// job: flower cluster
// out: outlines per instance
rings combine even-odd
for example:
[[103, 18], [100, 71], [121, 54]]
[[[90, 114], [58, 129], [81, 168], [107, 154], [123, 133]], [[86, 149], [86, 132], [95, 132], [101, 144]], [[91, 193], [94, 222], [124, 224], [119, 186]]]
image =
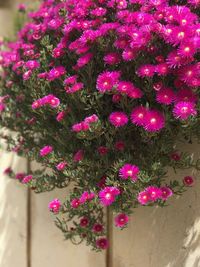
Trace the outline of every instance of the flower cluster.
[[[109, 208], [115, 214], [114, 225], [123, 229], [128, 223], [133, 209], [139, 206], [163, 206], [172, 195], [179, 195], [194, 184], [194, 178], [187, 173], [182, 180], [167, 175], [168, 167], [185, 170], [191, 167], [199, 168], [199, 162], [188, 152], [181, 152], [180, 143], [189, 144], [200, 139], [200, 90], [200, 38], [199, 9], [200, 5], [198, 0], [86, 0], [43, 0], [37, 10], [28, 13], [29, 20], [23, 24], [14, 42], [3, 41], [0, 45], [0, 106], [1, 126], [6, 127], [18, 133], [14, 136], [0, 134], [8, 143], [9, 150], [39, 162], [44, 166], [43, 170], [31, 171], [30, 174], [20, 173], [15, 176], [14, 172], [8, 167], [5, 172], [38, 193], [70, 186], [71, 190], [67, 199], [63, 203], [55, 198], [49, 205], [49, 210], [56, 215], [56, 224], [63, 232], [66, 238], [78, 243], [82, 240], [97, 250], [106, 249], [110, 241], [106, 239], [105, 226], [106, 222], [104, 208]], [[29, 11], [27, 6], [19, 5], [19, 17]], [[45, 169], [51, 170], [51, 174], [47, 173]]]

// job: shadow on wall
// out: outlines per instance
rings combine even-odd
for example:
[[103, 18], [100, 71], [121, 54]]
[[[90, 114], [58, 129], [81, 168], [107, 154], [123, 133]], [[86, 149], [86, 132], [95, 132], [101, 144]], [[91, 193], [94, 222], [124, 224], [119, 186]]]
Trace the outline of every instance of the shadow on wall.
[[[195, 186], [191, 188], [180, 197], [174, 197], [168, 202], [169, 206], [164, 208], [156, 207], [142, 207], [136, 210], [127, 229], [121, 232], [120, 230], [116, 229], [114, 231], [114, 256], [115, 262], [114, 267], [200, 267], [200, 184], [199, 173], [195, 172], [196, 181]], [[176, 174], [180, 182], [184, 176], [191, 174], [190, 170], [180, 172]], [[193, 149], [200, 155], [199, 147], [194, 145], [189, 145], [186, 149], [193, 151]], [[171, 173], [170, 178], [171, 180], [176, 175]]]

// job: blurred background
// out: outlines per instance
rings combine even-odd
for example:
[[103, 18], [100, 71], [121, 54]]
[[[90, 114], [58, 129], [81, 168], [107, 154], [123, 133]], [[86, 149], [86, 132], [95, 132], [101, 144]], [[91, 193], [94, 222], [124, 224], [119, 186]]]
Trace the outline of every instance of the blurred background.
[[[182, 197], [175, 199], [169, 200], [169, 206], [165, 208], [156, 208], [142, 207], [134, 212], [127, 230], [122, 231], [117, 229], [113, 229], [113, 266], [106, 266], [105, 259], [105, 253], [99, 253], [93, 252], [83, 244], [78, 246], [74, 246], [69, 242], [63, 240], [62, 233], [54, 225], [53, 218], [48, 210], [48, 204], [52, 199], [56, 197], [62, 200], [67, 196], [68, 192], [64, 189], [38, 195], [31, 193], [22, 185], [8, 178], [3, 173], [6, 168], [10, 167], [17, 172], [22, 172], [26, 171], [27, 165], [27, 160], [18, 157], [12, 153], [7, 153], [3, 147], [3, 142], [1, 141], [2, 147], [0, 151], [0, 261], [0, 267], [114, 267], [200, 267], [200, 188], [199, 173], [194, 173], [196, 180], [195, 186], [189, 189]], [[15, 0], [0, 0], [0, 36], [13, 36], [14, 20], [16, 14], [19, 1]], [[200, 145], [194, 144], [184, 147], [186, 150], [195, 151], [196, 155], [200, 157]], [[192, 172], [187, 170], [179, 173], [180, 180]], [[173, 178], [174, 173], [170, 171], [170, 178]], [[36, 164], [32, 164], [33, 169]]]

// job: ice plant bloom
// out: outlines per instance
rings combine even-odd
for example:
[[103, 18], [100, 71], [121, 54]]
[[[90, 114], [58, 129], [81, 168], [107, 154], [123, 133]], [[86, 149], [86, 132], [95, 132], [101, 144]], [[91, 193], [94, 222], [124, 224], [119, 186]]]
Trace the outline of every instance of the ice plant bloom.
[[172, 89], [168, 88], [165, 88], [161, 89], [161, 90], [157, 92], [156, 97], [157, 102], [161, 104], [168, 105], [172, 104], [174, 100], [175, 96], [174, 91]]
[[60, 163], [56, 165], [56, 169], [60, 171], [64, 170], [67, 165], [67, 162], [63, 161], [64, 162], [60, 162]]
[[97, 248], [102, 249], [107, 249], [109, 245], [109, 243], [107, 239], [103, 237], [101, 238], [100, 238], [96, 240], [96, 244]]
[[44, 146], [40, 151], [40, 156], [42, 157], [46, 156], [52, 152], [53, 151], [53, 147], [51, 146]]
[[116, 71], [111, 72], [107, 71], [99, 75], [97, 79], [97, 89], [102, 93], [104, 93], [108, 91], [111, 91], [116, 84], [117, 86], [118, 81], [120, 77], [120, 73]]
[[50, 211], [56, 214], [60, 211], [61, 205], [61, 203], [59, 199], [55, 199], [53, 200], [49, 203], [48, 207]]
[[192, 186], [194, 183], [194, 178], [191, 176], [186, 176], [183, 178], [183, 182], [185, 186]]
[[71, 203], [71, 207], [75, 209], [79, 207], [80, 206], [80, 202], [79, 199], [76, 198], [72, 200]]
[[141, 205], [145, 205], [149, 203], [151, 201], [151, 197], [149, 193], [147, 191], [143, 191], [139, 193], [137, 197], [138, 201]]
[[164, 115], [160, 112], [156, 110], [148, 110], [146, 114], [146, 116], [144, 120], [144, 128], [149, 132], [155, 132], [160, 131], [163, 127], [164, 129], [165, 123], [165, 119]]
[[194, 103], [190, 102], [186, 102], [183, 101], [176, 103], [174, 107], [173, 112], [174, 117], [181, 120], [185, 120], [192, 116], [196, 116], [197, 115], [197, 111]]
[[145, 191], [149, 194], [150, 198], [150, 200], [154, 202], [154, 201], [158, 200], [161, 196], [162, 192], [161, 192], [160, 188], [159, 188], [155, 186], [150, 186], [146, 188]]
[[110, 123], [113, 125], [118, 128], [119, 127], [125, 126], [128, 122], [128, 116], [123, 112], [114, 112], [110, 114], [109, 119]]
[[132, 110], [131, 117], [131, 121], [132, 123], [137, 125], [138, 126], [144, 126], [145, 122], [146, 115], [147, 113], [147, 109], [145, 107], [139, 106], [137, 107]]
[[137, 181], [139, 172], [139, 170], [138, 166], [129, 164], [125, 164], [119, 171], [119, 174], [120, 178], [125, 180], [129, 178], [131, 178], [131, 180], [136, 181]]
[[173, 191], [168, 187], [166, 186], [164, 186], [160, 188], [161, 192], [161, 194], [160, 198], [165, 201], [170, 197], [173, 195]]
[[23, 184], [26, 184], [32, 180], [33, 176], [32, 175], [28, 175], [24, 177], [22, 181]]
[[106, 187], [99, 192], [100, 203], [104, 206], [108, 206], [112, 204], [115, 200], [118, 195], [120, 194], [120, 190], [116, 187]]
[[129, 219], [129, 217], [124, 213], [120, 213], [122, 214], [118, 214], [114, 219], [115, 223], [115, 226], [122, 228], [123, 227], [128, 223]]
[[99, 224], [97, 223], [93, 225], [92, 230], [94, 233], [99, 233], [103, 232], [104, 228], [102, 224]]
[[81, 218], [80, 222], [80, 226], [83, 227], [87, 227], [89, 223], [89, 221], [87, 217], [82, 217], [84, 218]]

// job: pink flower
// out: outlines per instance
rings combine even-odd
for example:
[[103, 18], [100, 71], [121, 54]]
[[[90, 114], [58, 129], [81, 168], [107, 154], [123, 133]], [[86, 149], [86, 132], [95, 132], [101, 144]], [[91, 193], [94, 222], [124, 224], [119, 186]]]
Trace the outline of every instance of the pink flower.
[[104, 229], [102, 224], [97, 224], [99, 223], [95, 224], [94, 224], [92, 228], [92, 231], [95, 233], [99, 233], [103, 232]]
[[25, 63], [25, 67], [31, 70], [32, 70], [36, 69], [40, 67], [40, 63], [38, 61], [34, 60], [30, 60]]
[[80, 202], [79, 199], [75, 198], [76, 199], [72, 199], [71, 203], [71, 207], [75, 209], [79, 207], [80, 206]]
[[89, 221], [87, 217], [82, 217], [84, 218], [81, 218], [80, 222], [80, 226], [83, 227], [87, 227], [89, 223]]
[[188, 102], [183, 101], [176, 103], [174, 107], [173, 112], [174, 117], [181, 120], [185, 120], [189, 118], [191, 116], [195, 116], [197, 115], [197, 111], [195, 107], [195, 104], [191, 102]]
[[185, 186], [193, 186], [194, 182], [194, 178], [191, 176], [186, 176], [183, 178], [183, 182]]
[[40, 151], [40, 156], [42, 157], [46, 156], [52, 152], [53, 150], [52, 146], [44, 146]]
[[192, 92], [193, 91], [187, 88], [183, 88], [179, 90], [176, 95], [176, 102], [182, 102], [180, 101], [187, 102], [193, 102], [193, 103], [197, 102], [198, 98], [197, 95]]
[[166, 200], [173, 195], [173, 191], [168, 187], [165, 186], [160, 188], [161, 192], [161, 197], [160, 198], [165, 201]]
[[31, 181], [33, 177], [32, 175], [28, 175], [24, 177], [22, 181], [23, 184], [25, 184]]
[[78, 67], [81, 68], [90, 62], [93, 56], [93, 54], [92, 53], [88, 53], [78, 59], [77, 64]]
[[84, 120], [85, 122], [90, 124], [93, 123], [97, 122], [98, 120], [98, 116], [95, 114], [94, 114], [90, 116], [85, 118]]
[[139, 172], [139, 168], [136, 165], [126, 164], [119, 170], [119, 175], [121, 179], [125, 179], [125, 180], [129, 178], [131, 178], [131, 180], [136, 181], [137, 181]]
[[12, 172], [12, 171], [11, 167], [9, 167], [5, 169], [3, 173], [7, 175], [11, 174]]
[[49, 81], [52, 81], [59, 78], [65, 74], [66, 72], [65, 68], [62, 66], [58, 66], [50, 70], [49, 74], [48, 72], [48, 77], [47, 77]]
[[118, 94], [112, 96], [112, 102], [114, 103], [116, 103], [120, 102], [120, 101], [122, 97], [122, 95]]
[[151, 199], [151, 198], [148, 192], [144, 191], [143, 191], [139, 193], [137, 198], [139, 203], [142, 205], [144, 205], [148, 204], [149, 201], [150, 203]]
[[128, 118], [126, 114], [122, 112], [114, 112], [110, 114], [109, 119], [110, 123], [116, 127], [121, 127], [127, 124], [128, 122]]
[[171, 159], [175, 161], [179, 161], [181, 159], [181, 155], [179, 153], [175, 152], [173, 152], [170, 157], [171, 157]]
[[145, 190], [148, 194], [150, 198], [150, 200], [154, 202], [160, 198], [162, 194], [161, 189], [155, 186], [150, 186], [145, 189]]
[[163, 127], [164, 129], [165, 123], [165, 119], [164, 115], [160, 112], [156, 110], [148, 110], [146, 114], [146, 116], [144, 120], [144, 128], [149, 132], [155, 132], [160, 131]]
[[17, 180], [24, 180], [22, 179], [26, 176], [25, 173], [17, 173], [15, 177]]
[[108, 148], [104, 146], [100, 146], [100, 148], [99, 146], [97, 150], [100, 155], [102, 155], [102, 156], [107, 154], [109, 150]]
[[60, 211], [61, 205], [61, 203], [59, 199], [55, 199], [53, 200], [49, 203], [48, 207], [50, 211], [56, 214]]
[[102, 237], [102, 238], [97, 239], [96, 242], [96, 246], [101, 249], [107, 249], [109, 247], [109, 243], [107, 239]]
[[84, 151], [82, 150], [80, 150], [76, 152], [73, 157], [73, 160], [76, 162], [82, 161], [84, 156]]
[[135, 108], [132, 111], [131, 115], [131, 119], [132, 123], [137, 125], [138, 126], [144, 126], [145, 122], [146, 115], [147, 113], [147, 109], [145, 107], [139, 106]]
[[155, 71], [155, 67], [152, 65], [144, 65], [140, 67], [137, 72], [138, 76], [143, 77], [152, 77], [154, 75]]
[[112, 204], [115, 200], [118, 195], [120, 194], [120, 190], [116, 187], [106, 187], [99, 192], [100, 203], [104, 206], [108, 206]]
[[125, 148], [125, 143], [122, 141], [117, 141], [115, 144], [115, 149], [119, 151], [123, 151]]
[[104, 55], [104, 60], [106, 64], [111, 65], [115, 65], [119, 63], [120, 61], [120, 55], [117, 53], [111, 53], [107, 54], [105, 57]]
[[56, 120], [59, 122], [63, 120], [66, 114], [66, 112], [64, 111], [62, 111], [58, 113], [56, 117]]
[[23, 79], [24, 81], [29, 80], [30, 76], [31, 78], [32, 72], [33, 71], [29, 70], [27, 71], [23, 74]]
[[116, 84], [117, 84], [120, 77], [120, 72], [114, 71], [113, 72], [105, 71], [98, 76], [97, 81], [97, 89], [102, 93], [104, 93], [108, 91], [111, 91]]
[[48, 104], [53, 108], [55, 108], [59, 106], [60, 104], [60, 100], [56, 97], [53, 95], [49, 95], [47, 96], [46, 97], [46, 103]]
[[116, 226], [121, 228], [125, 226], [128, 222], [129, 220], [129, 218], [126, 214], [122, 213], [118, 215], [114, 218], [115, 224]]
[[161, 90], [157, 92], [156, 97], [157, 102], [161, 104], [170, 105], [174, 100], [175, 96], [174, 91], [170, 88], [162, 88]]
[[90, 200], [94, 199], [95, 195], [95, 193], [91, 192], [90, 194], [88, 191], [84, 191], [81, 196], [79, 200], [81, 204], [83, 204], [87, 201], [92, 201]]
[[67, 162], [63, 161], [64, 162], [60, 162], [60, 163], [56, 165], [56, 169], [60, 171], [64, 170], [67, 165]]

